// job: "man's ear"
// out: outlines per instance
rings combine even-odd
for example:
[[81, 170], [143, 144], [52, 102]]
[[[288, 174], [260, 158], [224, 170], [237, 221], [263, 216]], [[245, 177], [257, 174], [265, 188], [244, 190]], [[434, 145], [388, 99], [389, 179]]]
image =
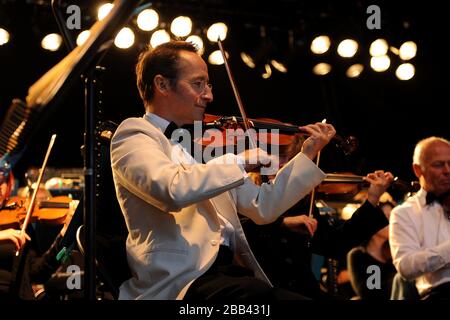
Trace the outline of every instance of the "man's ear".
[[413, 164], [413, 170], [417, 178], [420, 178], [421, 177], [423, 172], [422, 173], [422, 169], [420, 165], [418, 164]]
[[168, 90], [169, 86], [168, 79], [167, 79], [161, 75], [156, 75], [153, 81], [155, 90], [161, 92], [159, 93], [165, 94]]

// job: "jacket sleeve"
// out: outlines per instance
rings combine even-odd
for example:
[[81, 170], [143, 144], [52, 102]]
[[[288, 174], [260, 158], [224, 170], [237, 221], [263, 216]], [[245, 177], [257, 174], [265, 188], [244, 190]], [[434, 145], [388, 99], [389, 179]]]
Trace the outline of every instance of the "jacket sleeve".
[[137, 129], [135, 125], [118, 128], [112, 140], [111, 147], [111, 159], [113, 175], [116, 182], [145, 201], [165, 211], [178, 211], [182, 208], [192, 204], [215, 196], [223, 192], [243, 184], [243, 173], [237, 164], [206, 165], [202, 164], [180, 164], [174, 163], [163, 147], [156, 131], [153, 136], [148, 132]]
[[346, 254], [354, 247], [369, 239], [382, 228], [387, 226], [389, 222], [382, 210], [378, 207], [373, 206], [369, 201], [365, 201], [353, 214], [351, 218], [340, 225], [336, 226], [329, 223], [327, 217], [323, 216], [317, 216], [318, 228], [312, 240], [312, 247], [315, 252], [336, 259], [345, 258]]
[[255, 185], [250, 178], [246, 178], [243, 186], [236, 188], [235, 196], [237, 200], [238, 212], [248, 217], [258, 224], [265, 224], [273, 222], [283, 213], [295, 204], [306, 195], [325, 178], [325, 174], [308, 158], [301, 153], [299, 153], [278, 172], [274, 180], [270, 183], [264, 183], [260, 186]]

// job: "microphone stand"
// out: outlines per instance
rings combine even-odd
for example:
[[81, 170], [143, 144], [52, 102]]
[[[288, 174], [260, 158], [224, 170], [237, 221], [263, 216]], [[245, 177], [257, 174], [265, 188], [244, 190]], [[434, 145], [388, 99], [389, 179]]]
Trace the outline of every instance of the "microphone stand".
[[84, 171], [85, 177], [84, 202], [85, 252], [85, 271], [84, 275], [85, 285], [85, 298], [92, 300], [96, 300], [96, 248], [95, 244], [96, 234], [96, 219], [97, 215], [96, 210], [98, 206], [96, 203], [96, 177], [95, 162], [96, 146], [95, 144], [96, 126], [98, 122], [99, 105], [101, 102], [101, 97], [102, 87], [100, 78], [105, 68], [96, 65], [85, 75], [85, 123], [84, 144], [83, 148], [84, 152]]
[[[95, 248], [96, 230], [96, 196], [95, 145], [95, 139], [98, 109], [100, 103], [101, 85], [99, 79], [100, 74], [104, 71], [103, 67], [97, 66], [106, 53], [112, 41], [111, 39], [109, 45], [104, 44], [102, 48], [96, 53], [96, 56], [82, 75], [84, 79], [85, 93], [85, 122], [84, 143], [82, 147], [84, 163], [84, 195], [83, 199], [84, 217], [84, 237], [85, 241], [84, 248], [84, 298], [91, 301], [96, 300], [96, 252]], [[59, 27], [64, 37], [66, 45], [70, 50], [76, 46], [73, 40], [68, 34], [64, 26], [63, 17], [56, 9], [60, 4], [60, 0], [56, 0], [57, 4], [52, 0], [52, 7]], [[136, 4], [130, 4], [128, 8], [132, 8], [141, 1], [134, 1]], [[141, 10], [141, 7], [134, 12]]]
[[[90, 67], [81, 78], [84, 78], [85, 92], [85, 129], [82, 149], [84, 169], [84, 190], [83, 203], [84, 239], [84, 297], [91, 301], [96, 300], [96, 266], [95, 259], [96, 255], [95, 248], [95, 238], [96, 230], [95, 219], [96, 215], [95, 194], [95, 170], [94, 163], [95, 153], [94, 146], [95, 124], [95, 117], [99, 91], [97, 89], [96, 72], [98, 67], [94, 68]], [[52, 9], [59, 28], [64, 38], [64, 42], [69, 50], [74, 50], [75, 44], [64, 26], [64, 19], [60, 11], [60, 0], [52, 0]]]

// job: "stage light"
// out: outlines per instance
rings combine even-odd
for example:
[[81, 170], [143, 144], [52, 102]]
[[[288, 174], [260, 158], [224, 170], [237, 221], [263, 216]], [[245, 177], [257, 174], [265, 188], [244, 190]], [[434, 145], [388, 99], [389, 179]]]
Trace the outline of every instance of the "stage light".
[[240, 56], [243, 62], [249, 67], [253, 69], [257, 66], [256, 65], [252, 57], [248, 54], [244, 52], [241, 52]]
[[196, 52], [200, 55], [203, 55], [204, 51], [204, 43], [201, 37], [200, 37], [196, 35], [191, 35], [185, 40], [188, 42], [190, 42], [196, 46], [198, 51]]
[[362, 205], [359, 204], [351, 203], [347, 203], [342, 209], [341, 214], [341, 219], [345, 220], [349, 220], [352, 216], [355, 211]]
[[227, 36], [227, 34], [228, 28], [226, 24], [221, 22], [220, 22], [212, 24], [208, 29], [207, 32], [207, 38], [212, 42], [216, 42], [219, 38], [223, 41]]
[[395, 47], [391, 46], [390, 46], [389, 50], [394, 54], [398, 56], [399, 54], [399, 49]]
[[324, 75], [328, 74], [331, 70], [331, 65], [327, 63], [319, 63], [313, 67], [313, 73], [317, 75]]
[[287, 73], [287, 67], [282, 63], [276, 60], [272, 59], [270, 62], [275, 69], [282, 73]]
[[407, 41], [401, 45], [399, 51], [399, 55], [402, 60], [409, 60], [415, 57], [417, 52], [417, 44], [412, 41]]
[[387, 41], [384, 39], [378, 39], [374, 41], [373, 41], [370, 47], [369, 51], [371, 56], [381, 56], [386, 55], [389, 47]]
[[349, 58], [353, 57], [356, 53], [358, 49], [358, 44], [355, 40], [351, 39], [344, 39], [338, 46], [338, 47], [337, 51], [340, 56], [345, 58]]
[[377, 72], [381, 72], [385, 71], [389, 68], [390, 64], [390, 58], [386, 55], [382, 56], [376, 57], [371, 57], [370, 64], [373, 70]]
[[396, 75], [398, 79], [403, 80], [410, 80], [415, 74], [415, 69], [413, 65], [409, 63], [403, 63], [405, 64], [401, 64], [396, 70]]
[[247, 26], [240, 35], [244, 38], [244, 42], [241, 46], [240, 58], [246, 66], [252, 69], [257, 69], [262, 74], [264, 79], [269, 78], [275, 70], [282, 73], [287, 73], [288, 71], [286, 64], [287, 59], [294, 42], [291, 30], [286, 33], [271, 29], [267, 30], [265, 26], [259, 26], [259, 28], [255, 27], [251, 28]]
[[97, 16], [99, 21], [103, 19], [107, 16], [114, 6], [112, 3], [105, 3], [98, 8], [98, 12]]
[[[209, 55], [208, 60], [209, 63], [215, 65], [220, 65], [224, 64], [224, 59], [222, 54], [220, 50], [215, 50]], [[225, 53], [228, 59], [228, 54], [226, 51]]]
[[[247, 66], [252, 69], [259, 67], [263, 67], [265, 63], [269, 63], [269, 58], [270, 48], [273, 47], [270, 42], [266, 35], [266, 28], [263, 26], [259, 26], [259, 37], [256, 33], [257, 29], [255, 28], [247, 28], [243, 31], [245, 32], [242, 36], [245, 38], [243, 46], [241, 46], [241, 50], [240, 57], [243, 62]], [[254, 31], [251, 33], [247, 32]]]
[[315, 54], [322, 54], [328, 51], [330, 47], [330, 39], [329, 37], [325, 35], [321, 35], [313, 39], [313, 40], [310, 47], [311, 51]]
[[43, 48], [50, 51], [57, 51], [60, 47], [62, 43], [62, 37], [58, 34], [54, 33], [46, 35], [42, 40], [41, 43], [42, 48]]
[[178, 37], [185, 37], [189, 35], [191, 33], [192, 29], [192, 21], [189, 17], [185, 16], [178, 16], [172, 21], [170, 29], [172, 33], [173, 34]]
[[125, 49], [129, 48], [134, 44], [135, 38], [134, 32], [129, 28], [125, 27], [120, 30], [120, 31], [115, 38], [114, 43], [117, 47], [121, 49]]
[[272, 70], [269, 64], [265, 64], [264, 67], [264, 72], [262, 74], [262, 78], [264, 79], [268, 79], [272, 74]]
[[158, 26], [159, 22], [159, 16], [158, 14], [155, 10], [151, 9], [146, 9], [139, 13], [139, 14], [137, 18], [137, 24], [140, 29], [144, 31], [150, 31], [154, 29]]
[[162, 29], [155, 31], [152, 35], [150, 41], [150, 45], [154, 48], [155, 48], [159, 45], [170, 41], [171, 40], [170, 36], [168, 32]]
[[346, 73], [347, 77], [351, 78], [355, 78], [359, 77], [362, 72], [364, 68], [365, 67], [361, 64], [354, 64], [347, 69]]
[[79, 46], [85, 43], [85, 41], [89, 38], [90, 34], [90, 30], [83, 30], [77, 37], [76, 42], [78, 46]]
[[6, 30], [2, 28], [0, 28], [0, 45], [4, 45], [5, 44], [9, 41], [10, 37], [9, 32]]

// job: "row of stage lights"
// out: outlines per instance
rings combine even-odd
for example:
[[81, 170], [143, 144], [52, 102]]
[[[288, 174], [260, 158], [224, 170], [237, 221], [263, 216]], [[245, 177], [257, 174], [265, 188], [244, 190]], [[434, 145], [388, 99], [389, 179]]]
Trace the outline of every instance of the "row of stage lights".
[[[143, 31], [153, 31], [149, 43], [153, 48], [172, 39], [171, 35], [163, 28], [155, 30], [160, 25], [158, 13], [152, 9], [145, 9], [137, 15], [136, 25]], [[197, 35], [191, 35], [193, 23], [189, 17], [183, 16], [179, 16], [173, 20], [170, 26], [170, 31], [174, 38], [181, 39], [194, 43], [202, 56], [204, 52], [204, 43], [202, 38]], [[117, 34], [114, 41], [115, 46], [121, 49], [127, 49], [133, 46], [135, 42], [135, 33], [130, 27], [124, 27]], [[227, 37], [228, 28], [225, 23], [219, 22], [211, 25], [206, 32], [207, 38], [212, 42], [217, 42], [217, 38], [223, 40]], [[43, 49], [51, 51], [56, 51], [61, 48], [63, 40], [61, 36], [57, 33], [50, 33], [43, 37], [41, 44]], [[105, 18], [113, 8], [113, 4], [107, 3], [99, 7], [96, 19], [101, 20]], [[208, 61], [212, 64], [224, 64], [219, 50], [210, 54]], [[82, 45], [88, 38], [90, 34], [90, 30], [84, 30], [79, 33], [76, 40], [78, 46]], [[0, 27], [0, 46], [9, 42], [10, 38], [9, 32], [5, 29]]]
[[[407, 62], [415, 57], [417, 53], [417, 46], [415, 42], [411, 41], [406, 41], [398, 48], [389, 45], [385, 39], [379, 38], [372, 42], [370, 46], [369, 51], [371, 57], [370, 62], [370, 67], [376, 72], [383, 72], [388, 70], [391, 64], [391, 60], [388, 54], [389, 51], [400, 58], [402, 62], [397, 68], [395, 72], [398, 79], [403, 80], [408, 80], [414, 77], [415, 72], [415, 68], [413, 64]], [[359, 43], [352, 39], [345, 39], [338, 44], [337, 51], [338, 55], [344, 58], [353, 58], [358, 51]], [[310, 49], [315, 55], [321, 55], [329, 51], [332, 42], [328, 36], [323, 35], [317, 37], [312, 41]], [[353, 64], [347, 69], [346, 74], [348, 78], [358, 78], [364, 69], [363, 64]], [[313, 72], [318, 75], [327, 75], [331, 70], [331, 65], [324, 62], [314, 65]]]
[[[399, 56], [402, 62], [397, 68], [395, 74], [399, 80], [408, 80], [414, 77], [415, 71], [414, 65], [405, 61], [412, 60], [416, 56], [417, 46], [413, 41], [404, 42], [398, 49], [389, 45], [385, 39], [376, 39], [370, 46], [370, 67], [376, 72], [383, 72], [389, 69], [391, 62], [387, 51]], [[153, 48], [172, 39], [169, 32], [164, 28], [156, 29], [160, 26], [165, 26], [160, 21], [158, 13], [152, 9], [145, 9], [137, 15], [136, 23], [139, 29], [146, 32], [153, 31], [149, 43]], [[177, 16], [170, 24], [170, 32], [177, 39], [183, 39], [196, 45], [201, 55], [206, 51], [203, 39], [198, 35], [192, 35], [193, 20], [186, 16]], [[127, 49], [133, 46], [135, 39], [135, 35], [132, 29], [124, 26], [117, 34], [114, 41], [115, 46], [121, 49]], [[347, 59], [354, 57], [359, 48], [358, 42], [352, 39], [344, 39], [337, 47], [337, 52], [340, 57]], [[330, 51], [331, 41], [327, 35], [319, 35], [311, 42], [310, 49], [313, 54], [321, 56]], [[228, 29], [227, 25], [221, 21], [211, 25], [206, 31], [206, 37], [211, 42], [216, 42], [219, 37], [222, 41], [227, 37]], [[264, 65], [261, 75], [265, 80], [271, 77], [273, 68], [282, 73], [286, 73], [288, 70], [286, 65], [276, 59], [270, 59]], [[40, 43], [44, 49], [51, 51], [58, 51], [62, 44], [62, 37], [56, 33], [52, 33], [45, 36]], [[332, 66], [325, 62], [319, 62], [312, 68], [312, 72], [319, 76], [325, 76], [331, 72]], [[358, 63], [350, 66], [345, 73], [348, 78], [358, 78], [364, 70], [363, 64]], [[209, 64], [220, 65], [224, 63], [221, 52], [217, 49], [209, 55], [208, 60]], [[99, 7], [97, 16], [98, 20], [104, 19], [114, 6], [110, 2]], [[255, 69], [257, 64], [249, 53], [241, 52], [240, 56], [243, 62], [250, 68]], [[77, 35], [76, 44], [81, 45], [89, 38], [90, 30], [84, 30]], [[10, 38], [8, 31], [0, 27], [0, 45], [6, 44]]]

